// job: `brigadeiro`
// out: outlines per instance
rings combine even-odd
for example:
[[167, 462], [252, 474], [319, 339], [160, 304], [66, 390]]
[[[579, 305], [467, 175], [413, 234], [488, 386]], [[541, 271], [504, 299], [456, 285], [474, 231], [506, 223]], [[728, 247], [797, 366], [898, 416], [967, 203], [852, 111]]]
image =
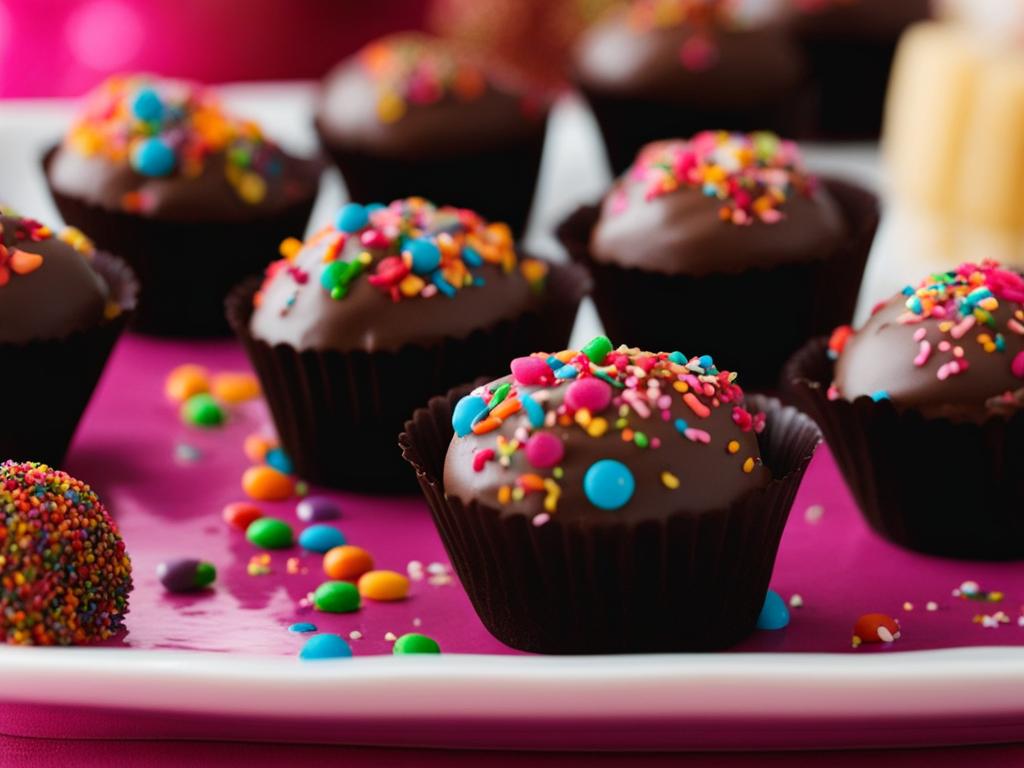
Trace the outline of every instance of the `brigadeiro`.
[[560, 226], [558, 235], [574, 260], [587, 266], [595, 278], [595, 301], [604, 326], [614, 338], [629, 338], [653, 351], [671, 349], [679, 344], [714, 350], [727, 359], [744, 359], [744, 379], [748, 387], [775, 386], [785, 359], [807, 339], [851, 320], [865, 264], [879, 218], [874, 195], [851, 184], [834, 180], [821, 181], [807, 171], [797, 144], [770, 133], [734, 133], [705, 131], [688, 140], [665, 140], [644, 146], [632, 167], [615, 182], [600, 205], [581, 208]]
[[808, 127], [813, 135], [824, 138], [856, 139], [877, 138], [881, 129], [884, 101], [897, 42], [907, 26], [929, 17], [933, 0], [787, 0], [792, 10], [792, 27], [806, 58], [813, 117]]
[[8, 461], [0, 465], [0, 636], [6, 643], [21, 645], [84, 645], [108, 639], [122, 630], [132, 584], [131, 562], [114, 520], [89, 486], [63, 472], [40, 463]]
[[820, 424], [841, 469], [869, 525], [888, 539], [903, 546], [931, 554], [986, 560], [1024, 559], [1024, 277], [991, 261], [930, 275], [881, 304], [856, 333], [847, 327], [809, 343], [792, 358], [786, 372], [795, 395]]
[[711, 357], [613, 347], [606, 337], [597, 337], [581, 349], [512, 359], [511, 374], [472, 389], [462, 388], [416, 412], [401, 439], [405, 457], [414, 467], [451, 561], [484, 625], [501, 641], [520, 650], [547, 653], [665, 652], [722, 649], [751, 633], [763, 605], [780, 538], [793, 498], [821, 435], [810, 419], [770, 398], [745, 397], [735, 374], [719, 367]]
[[318, 188], [319, 165], [292, 157], [267, 138], [256, 123], [229, 115], [210, 90], [188, 83], [136, 75], [112, 77], [92, 92], [60, 145], [46, 155], [44, 163], [50, 190], [65, 221], [89, 232], [99, 246], [127, 260], [138, 275], [144, 293], [134, 327], [145, 332], [181, 336], [213, 335], [228, 332], [223, 315], [223, 300], [230, 289], [247, 275], [259, 274], [274, 258], [279, 241], [305, 228]]
[[138, 288], [133, 273], [121, 260], [97, 251], [83, 232], [69, 227], [57, 232], [41, 223], [0, 205], [0, 401], [6, 404], [0, 434], [0, 455], [23, 456], [55, 463], [62, 461], [75, 430], [114, 345], [134, 309]]
[[397, 436], [410, 413], [429, 398], [482, 374], [501, 371], [509, 358], [541, 345], [565, 345], [581, 299], [589, 289], [589, 277], [581, 267], [556, 265], [519, 255], [507, 225], [490, 222], [466, 208], [437, 206], [421, 198], [403, 198], [386, 205], [349, 203], [339, 211], [334, 221], [303, 243], [291, 239], [282, 245], [283, 259], [270, 266], [264, 283], [243, 285], [228, 301], [228, 314], [258, 373], [282, 443], [301, 477], [333, 486], [394, 489], [396, 481], [414, 488], [413, 477], [396, 447]]
[[687, 136], [710, 126], [749, 131], [767, 129], [793, 134], [799, 123], [798, 103], [803, 74], [801, 55], [786, 26], [782, 3], [723, 0], [635, 0], [614, 9], [585, 33], [576, 49], [573, 78], [597, 117], [614, 173], [620, 173], [632, 162], [638, 150], [648, 142], [675, 136]]
[[352, 200], [389, 200], [416, 195], [476, 210], [489, 219], [507, 222], [517, 235], [524, 229], [532, 203], [546, 131], [548, 98], [530, 85], [480, 59], [455, 42], [415, 33], [402, 33], [376, 40], [337, 66], [325, 79], [316, 109], [315, 125], [322, 143], [342, 173]]

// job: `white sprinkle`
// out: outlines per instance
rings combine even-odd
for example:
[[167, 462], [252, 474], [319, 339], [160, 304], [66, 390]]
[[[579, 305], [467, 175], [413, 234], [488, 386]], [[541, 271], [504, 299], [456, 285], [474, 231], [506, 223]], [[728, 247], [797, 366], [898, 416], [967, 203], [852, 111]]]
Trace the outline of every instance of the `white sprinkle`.
[[883, 626], [878, 626], [877, 633], [880, 640], [886, 643], [890, 643], [894, 641], [894, 637], [892, 633], [887, 628]]
[[447, 574], [449, 570], [448, 566], [439, 562], [432, 562], [427, 566], [426, 570], [428, 574], [434, 575]]
[[981, 623], [983, 628], [998, 628], [999, 622], [996, 616], [988, 615], [983, 615]]
[[388, 631], [384, 637], [385, 641], [390, 642], [394, 642], [397, 640], [397, 636], [392, 632]]
[[903, 610], [906, 611], [913, 611], [914, 609], [914, 604], [908, 601], [905, 601], [902, 606]]
[[1022, 616], [1019, 616], [1017, 622], [1019, 627], [1024, 627], [1024, 615], [1020, 615]]
[[800, 608], [804, 606], [804, 601], [801, 595], [797, 594], [793, 594], [789, 600], [789, 606], [793, 608]]
[[363, 635], [360, 631], [354, 630], [349, 633], [350, 640], [358, 640], [362, 639]]
[[446, 586], [452, 584], [453, 580], [451, 576], [445, 574], [443, 575], [431, 576], [428, 580], [428, 584], [432, 586]]
[[820, 521], [825, 511], [822, 505], [815, 504], [808, 507], [805, 511], [805, 521], [812, 524], [815, 524]]
[[422, 619], [421, 619], [417, 617], [412, 620], [412, 623], [414, 627], [418, 627], [422, 626]]
[[938, 604], [934, 601], [928, 601], [926, 604], [926, 611], [933, 612], [938, 611]]
[[976, 581], [964, 581], [960, 586], [958, 590], [961, 593], [967, 595], [975, 595], [980, 591], [980, 587]]

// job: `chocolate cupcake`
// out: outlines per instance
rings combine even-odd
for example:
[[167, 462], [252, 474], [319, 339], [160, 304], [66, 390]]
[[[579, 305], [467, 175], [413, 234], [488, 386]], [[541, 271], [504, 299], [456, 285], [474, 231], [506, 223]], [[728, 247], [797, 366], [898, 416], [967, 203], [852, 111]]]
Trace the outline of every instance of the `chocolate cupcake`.
[[737, 130], [773, 130], [792, 135], [798, 128], [800, 110], [797, 106], [803, 74], [801, 56], [786, 27], [784, 14], [779, 3], [738, 3], [725, 0], [635, 0], [609, 14], [585, 33], [576, 49], [574, 80], [596, 115], [614, 173], [625, 171], [644, 143], [676, 136], [689, 136], [710, 126]]
[[809, 126], [811, 136], [832, 139], [866, 139], [879, 137], [886, 92], [897, 43], [904, 30], [915, 22], [929, 18], [932, 0], [788, 0], [793, 10], [793, 28], [807, 59], [813, 119]]
[[0, 400], [6, 404], [0, 434], [0, 454], [56, 463], [62, 461], [76, 427], [114, 345], [135, 306], [137, 287], [132, 271], [120, 260], [95, 250], [91, 242], [79, 231], [69, 227], [56, 235], [50, 228], [0, 205], [0, 371]]
[[401, 460], [395, 441], [408, 414], [430, 397], [484, 372], [500, 372], [509, 358], [543, 343], [565, 345], [580, 301], [589, 289], [589, 276], [577, 266], [564, 267], [518, 256], [508, 226], [488, 222], [466, 208], [438, 207], [420, 198], [407, 198], [386, 206], [349, 204], [341, 209], [334, 224], [319, 231], [308, 242], [287, 241], [282, 248], [286, 258], [269, 267], [264, 285], [243, 285], [228, 301], [228, 316], [246, 347], [259, 376], [282, 443], [301, 477], [320, 483], [351, 488], [394, 489], [396, 482], [413, 486], [412, 474]]
[[665, 652], [724, 649], [752, 632], [763, 605], [780, 538], [793, 498], [820, 436], [810, 419], [772, 399], [745, 398], [734, 373], [719, 369], [708, 355], [688, 359], [678, 352], [655, 354], [613, 345], [600, 336], [581, 349], [513, 359], [510, 376], [435, 400], [414, 415], [401, 439], [406, 459], [413, 464], [452, 562], [482, 622], [495, 637], [514, 648], [543, 653]]
[[713, 349], [724, 356], [746, 360], [744, 375], [748, 387], [773, 387], [788, 356], [808, 338], [850, 321], [878, 216], [874, 195], [838, 180], [821, 183], [805, 170], [797, 145], [769, 133], [737, 134], [704, 131], [690, 140], [659, 141], [644, 148], [633, 166], [615, 183], [600, 207], [582, 208], [560, 226], [559, 235], [574, 260], [586, 264], [595, 277], [595, 300], [605, 327], [613, 337], [630, 338], [650, 349], [670, 349], [677, 344]]
[[132, 585], [131, 563], [115, 522], [91, 488], [77, 479], [41, 463], [7, 461], [0, 464], [0, 590], [0, 641], [18, 645], [84, 645], [105, 640], [121, 631]]
[[934, 274], [880, 305], [859, 332], [840, 327], [829, 340], [814, 340], [792, 358], [786, 370], [795, 395], [819, 422], [838, 463], [868, 523], [886, 538], [905, 547], [932, 554], [986, 560], [1024, 558], [1024, 289], [1024, 277], [991, 261], [979, 265], [965, 264], [949, 272]]
[[321, 142], [341, 171], [352, 200], [389, 200], [415, 195], [475, 209], [488, 219], [507, 222], [518, 235], [525, 228], [536, 184], [546, 129], [548, 99], [523, 83], [482, 63], [456, 43], [406, 32], [375, 41], [339, 65], [327, 76], [318, 102], [315, 123]]
[[100, 247], [126, 258], [138, 275], [144, 294], [134, 328], [149, 333], [183, 336], [222, 334], [228, 331], [223, 315], [223, 298], [245, 276], [258, 274], [274, 259], [278, 242], [291, 234], [304, 231], [318, 188], [319, 166], [290, 156], [265, 137], [257, 124], [227, 115], [211, 92], [195, 85], [140, 76], [120, 76], [109, 79], [92, 94], [61, 144], [47, 155], [44, 163], [50, 190], [65, 221], [88, 231]]

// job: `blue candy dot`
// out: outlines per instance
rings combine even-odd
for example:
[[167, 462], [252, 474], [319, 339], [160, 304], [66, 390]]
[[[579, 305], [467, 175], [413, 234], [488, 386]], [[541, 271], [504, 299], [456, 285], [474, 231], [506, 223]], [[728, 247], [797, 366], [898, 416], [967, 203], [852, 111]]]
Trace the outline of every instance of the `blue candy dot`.
[[139, 120], [147, 122], [155, 122], [162, 119], [164, 111], [164, 106], [162, 100], [156, 91], [151, 88], [141, 88], [136, 92], [131, 105], [132, 114]]
[[563, 366], [555, 371], [555, 377], [561, 380], [572, 379], [577, 377], [579, 373], [578, 369], [574, 366]]
[[554, 355], [550, 355], [546, 360], [546, 364], [553, 370], [557, 370], [563, 367], [565, 364]]
[[537, 428], [543, 426], [545, 415], [543, 408], [537, 401], [528, 394], [524, 392], [520, 392], [519, 398], [522, 404], [524, 410], [532, 427]]
[[319, 634], [311, 637], [300, 651], [299, 656], [301, 660], [316, 660], [338, 658], [350, 658], [353, 654], [351, 648], [347, 642], [336, 634]]
[[294, 633], [302, 633], [315, 632], [317, 629], [316, 625], [308, 622], [299, 622], [293, 624], [288, 627], [288, 631]]
[[365, 208], [368, 215], [380, 210], [384, 210], [387, 206], [383, 204], [378, 202], [374, 202], [366, 205]]
[[132, 165], [137, 172], [145, 176], [158, 177], [170, 175], [175, 168], [176, 160], [174, 150], [165, 142], [159, 138], [150, 138], [139, 143], [135, 148], [132, 155]]
[[311, 552], [324, 553], [335, 547], [342, 546], [346, 543], [345, 537], [341, 531], [329, 525], [317, 524], [306, 528], [299, 534], [299, 543], [302, 548]]
[[688, 423], [683, 419], [679, 418], [675, 420], [674, 425], [679, 433], [684, 433], [688, 428]]
[[686, 357], [680, 351], [674, 351], [668, 355], [668, 359], [672, 362], [679, 365], [684, 365], [688, 362]]
[[369, 214], [365, 207], [357, 203], [349, 203], [341, 208], [337, 216], [336, 226], [341, 232], [352, 233], [359, 231], [368, 224]]
[[475, 419], [483, 412], [487, 410], [487, 405], [481, 396], [474, 395], [468, 395], [459, 400], [453, 412], [452, 424], [457, 436], [462, 437], [470, 433]]
[[293, 474], [294, 470], [294, 466], [289, 456], [280, 447], [269, 450], [265, 456], [265, 461], [267, 465], [285, 474]]
[[702, 355], [699, 359], [699, 364], [703, 369], [707, 370], [713, 368], [714, 366], [713, 358], [708, 355]]
[[632, 498], [635, 488], [635, 480], [631, 471], [620, 461], [605, 459], [594, 463], [586, 472], [583, 482], [584, 491], [589, 501], [599, 509], [614, 510], [623, 506]]
[[426, 275], [437, 269], [440, 264], [441, 254], [437, 245], [429, 240], [425, 239], [414, 239], [406, 242], [405, 249], [411, 257], [411, 267], [413, 272], [419, 275]]
[[890, 399], [889, 393], [885, 390], [878, 390], [870, 394], [871, 399], [877, 402], [882, 400], [886, 400]]
[[779, 594], [772, 590], [768, 590], [765, 600], [756, 624], [757, 629], [766, 630], [780, 630], [789, 625], [790, 616], [788, 608]]

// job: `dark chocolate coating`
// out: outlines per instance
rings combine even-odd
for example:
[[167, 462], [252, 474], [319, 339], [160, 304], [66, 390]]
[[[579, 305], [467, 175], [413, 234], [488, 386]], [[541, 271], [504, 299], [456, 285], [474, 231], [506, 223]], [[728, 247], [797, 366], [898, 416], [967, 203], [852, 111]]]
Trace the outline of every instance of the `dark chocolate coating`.
[[[848, 339], [836, 363], [835, 384], [840, 395], [848, 400], [885, 390], [897, 408], [915, 408], [927, 417], [982, 421], [996, 409], [987, 401], [1024, 388], [1024, 380], [1012, 375], [1011, 363], [1016, 355], [1024, 351], [1024, 336], [1003, 331], [1006, 347], [1005, 351], [986, 352], [976, 337], [982, 333], [993, 334], [997, 331], [978, 324], [958, 340], [939, 330], [940, 319], [929, 318], [917, 323], [901, 323], [897, 319], [907, 311], [903, 294], [891, 299], [869, 319], [859, 331]], [[969, 367], [963, 372], [940, 381], [936, 375], [941, 364], [953, 359], [951, 354], [939, 352], [936, 347], [943, 339], [961, 347]], [[919, 328], [927, 329], [926, 339], [934, 349], [922, 367], [914, 364], [920, 344], [912, 338]], [[1005, 329], [1007, 321], [1021, 306], [1001, 299], [994, 314], [997, 330]]]
[[801, 10], [793, 15], [795, 29], [802, 38], [812, 40], [856, 40], [883, 42], [895, 42], [905, 28], [911, 24], [929, 17], [932, 4], [931, 0], [855, 0], [851, 2], [832, 2], [824, 4], [822, 8]]
[[[826, 188], [820, 187], [809, 197], [795, 190], [780, 208], [785, 218], [775, 223], [756, 222], [742, 226], [721, 220], [719, 213], [723, 201], [703, 195], [702, 190], [686, 186], [648, 201], [644, 199], [645, 183], [634, 180], [627, 175], [617, 181], [603, 203], [601, 216], [591, 235], [591, 256], [595, 261], [654, 272], [699, 276], [710, 274], [736, 274], [755, 267], [765, 267], [823, 259], [832, 255], [847, 233], [840, 210]], [[624, 190], [629, 205], [616, 213], [613, 202], [619, 190]]]
[[[465, 101], [448, 92], [435, 102], [427, 104], [407, 103], [405, 115], [393, 122], [382, 122], [378, 115], [378, 84], [366, 70], [357, 55], [340, 63], [326, 78], [316, 107], [316, 124], [322, 139], [327, 146], [409, 161], [450, 156], [458, 157], [530, 141], [544, 132], [547, 106], [527, 110], [524, 105], [525, 91], [516, 90], [514, 86], [490, 80], [481, 95]], [[438, 41], [436, 45], [447, 46], [452, 44]]]
[[[472, 270], [486, 283], [458, 290], [452, 298], [439, 294], [428, 298], [418, 296], [394, 302], [389, 294], [369, 282], [367, 273], [355, 277], [345, 298], [335, 299], [319, 284], [323, 267], [322, 248], [305, 248], [296, 263], [310, 272], [309, 282], [300, 286], [283, 270], [264, 289], [261, 304], [253, 313], [250, 327], [253, 337], [270, 345], [286, 344], [300, 351], [306, 349], [349, 351], [395, 351], [408, 344], [431, 346], [447, 337], [464, 338], [475, 330], [489, 327], [502, 320], [514, 318], [538, 304], [539, 299], [518, 270], [507, 274], [488, 263]], [[294, 304], [285, 315], [280, 311], [294, 294]], [[364, 250], [352, 241], [345, 259], [352, 259], [352, 247]], [[387, 255], [378, 250], [368, 249], [377, 258]]]
[[[641, 448], [622, 439], [618, 430], [610, 428], [602, 437], [592, 437], [579, 426], [541, 428], [562, 438], [566, 453], [560, 465], [564, 470], [564, 478], [558, 481], [562, 491], [555, 514], [562, 523], [604, 519], [611, 523], [663, 519], [682, 510], [698, 513], [726, 508], [752, 489], [765, 487], [772, 475], [760, 462], [757, 436], [753, 431], [743, 432], [732, 420], [732, 403], [711, 409], [709, 417], [700, 419], [675, 395], [670, 408], [672, 419], [665, 421], [657, 411], [646, 419], [631, 415], [631, 427], [661, 441], [660, 448]], [[535, 471], [521, 450], [514, 455], [510, 469], [490, 460], [481, 472], [474, 472], [472, 458], [477, 450], [496, 447], [498, 434], [512, 440], [516, 429], [527, 421], [525, 414], [506, 420], [499, 429], [484, 435], [453, 436], [444, 464], [444, 491], [468, 504], [473, 501], [496, 507], [498, 490], [503, 485], [513, 485], [518, 474]], [[585, 496], [582, 480], [589, 466], [601, 459], [615, 459], [628, 466], [637, 484], [632, 498], [621, 508], [609, 511], [595, 507]], [[543, 511], [544, 493], [532, 493], [500, 507], [507, 513], [533, 516]], [[709, 444], [690, 441], [678, 432], [673, 423], [678, 417], [687, 421], [690, 426], [707, 431], [712, 436]], [[545, 409], [552, 409], [563, 402], [568, 382], [553, 388], [519, 387], [520, 392], [544, 391], [550, 395]], [[672, 472], [680, 481], [680, 488], [671, 491], [660, 479], [663, 471]], [[751, 473], [745, 473], [741, 468], [748, 456], [759, 460]], [[741, 444], [738, 452], [730, 455], [725, 446], [734, 439]], [[614, 421], [614, 404], [599, 415]]]
[[224, 174], [228, 156], [222, 151], [204, 158], [203, 172], [193, 179], [177, 173], [166, 177], [148, 177], [138, 174], [127, 161], [114, 162], [100, 155], [87, 156], [66, 145], [60, 145], [46, 164], [50, 185], [55, 192], [107, 210], [124, 211], [123, 198], [130, 193], [141, 193], [151, 202], [144, 216], [173, 221], [253, 221], [280, 213], [316, 195], [320, 167], [318, 163], [292, 157], [276, 147], [272, 150], [281, 164], [282, 174], [270, 177], [264, 176], [266, 195], [261, 201], [253, 203], [243, 200]]
[[[609, 15], [586, 32], [577, 47], [574, 68], [576, 81], [585, 91], [704, 110], [753, 107], [777, 102], [793, 90], [802, 75], [801, 56], [782, 25], [776, 22], [743, 29], [715, 29], [706, 35], [718, 53], [712, 66], [698, 70], [688, 70], [680, 59], [680, 48], [696, 31], [688, 24], [642, 30], [633, 29], [626, 18], [628, 10]], [[737, 126], [708, 126], [703, 127], [732, 129]]]
[[43, 256], [43, 264], [31, 273], [23, 275], [13, 274], [7, 284], [0, 288], [0, 343], [21, 343], [33, 340], [62, 338], [74, 332], [95, 326], [102, 321], [109, 291], [103, 279], [91, 266], [84, 255], [54, 235], [40, 242], [17, 239], [16, 234], [20, 219], [0, 215], [1, 240], [8, 249], [16, 248]]

